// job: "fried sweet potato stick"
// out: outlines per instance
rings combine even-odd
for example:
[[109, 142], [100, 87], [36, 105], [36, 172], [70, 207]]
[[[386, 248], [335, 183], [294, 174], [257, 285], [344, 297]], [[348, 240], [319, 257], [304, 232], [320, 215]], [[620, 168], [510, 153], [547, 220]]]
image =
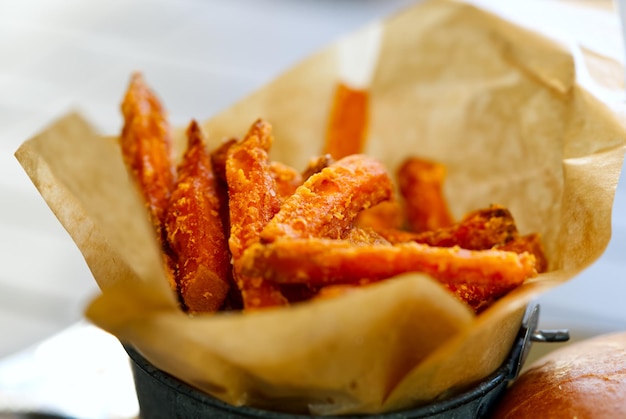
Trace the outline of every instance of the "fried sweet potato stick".
[[488, 249], [504, 244], [517, 237], [518, 231], [510, 211], [504, 207], [497, 205], [493, 205], [488, 208], [478, 210], [470, 213], [459, 222], [449, 227], [417, 233], [409, 232], [393, 229], [375, 229], [378, 233], [392, 243], [399, 243], [412, 241], [439, 247], [450, 247], [457, 246], [470, 250], [481, 250]]
[[230, 261], [230, 254], [220, 214], [220, 203], [216, 188], [216, 180], [212, 170], [210, 156], [206, 148], [206, 143], [200, 128], [193, 120], [187, 131], [188, 145], [182, 161], [178, 168], [178, 179], [166, 214], [165, 223], [168, 241], [177, 261], [177, 280], [183, 303], [190, 312], [208, 312], [217, 311], [224, 301], [229, 289]]
[[166, 234], [164, 226], [166, 210], [175, 182], [175, 168], [172, 160], [171, 135], [170, 128], [166, 113], [161, 103], [145, 82], [140, 73], [135, 73], [132, 77], [121, 106], [124, 122], [123, 128], [120, 136], [120, 146], [123, 159], [139, 190], [144, 199], [150, 220], [154, 228], [157, 238], [163, 250], [162, 255], [167, 278], [173, 291], [178, 292], [178, 286], [176, 282], [174, 272], [176, 268], [166, 238]]
[[415, 243], [405, 243], [397, 245], [372, 245], [356, 246], [346, 240], [314, 239], [279, 240], [269, 244], [259, 244], [248, 249], [242, 261], [243, 271], [250, 275], [257, 275], [281, 283], [293, 283], [304, 282], [316, 285], [354, 283], [362, 279], [381, 280], [409, 272], [423, 272], [444, 283], [486, 285], [498, 284], [504, 287], [515, 286], [536, 275], [534, 256], [527, 253], [520, 254], [498, 250], [472, 251], [456, 247], [448, 248], [436, 247]]
[[516, 252], [517, 253], [527, 252], [534, 255], [536, 260], [536, 268], [539, 274], [540, 273], [546, 272], [548, 268], [548, 263], [540, 236], [538, 233], [516, 237], [502, 245], [495, 246], [496, 249]]
[[356, 220], [356, 225], [360, 227], [372, 228], [376, 231], [383, 231], [403, 228], [405, 217], [403, 205], [398, 201], [392, 198], [392, 200], [381, 202], [381, 203], [363, 211], [359, 214]]
[[271, 127], [266, 121], [258, 120], [252, 126], [244, 139], [239, 143], [232, 145], [228, 150], [225, 168], [229, 198], [230, 228], [229, 246], [233, 260], [235, 282], [241, 292], [245, 310], [287, 304], [287, 301], [280, 291], [279, 286], [256, 275], [249, 275], [242, 273], [240, 259], [246, 249], [259, 241], [259, 234], [280, 208], [280, 200], [275, 179], [271, 173], [268, 152], [272, 144]]
[[387, 240], [380, 235], [374, 230], [370, 228], [366, 228], [354, 227], [347, 232], [343, 238], [353, 244], [358, 246], [367, 245], [374, 245], [376, 244], [387, 245], [391, 244]]
[[319, 156], [310, 160], [309, 161], [305, 169], [302, 174], [302, 179], [307, 180], [311, 176], [320, 172], [320, 171], [334, 163], [335, 161], [330, 154], [326, 154]]
[[490, 285], [462, 284], [453, 284], [447, 283], [443, 285], [460, 300], [470, 306], [475, 313], [478, 314], [487, 308], [499, 298], [503, 296], [510, 291], [515, 288], [515, 286], [507, 285], [502, 285], [497, 283]]
[[365, 90], [354, 89], [340, 82], [336, 88], [327, 128], [324, 152], [329, 154], [335, 159], [340, 159], [352, 154], [357, 154], [362, 152], [367, 133], [368, 119], [369, 93]]
[[301, 174], [293, 168], [277, 161], [271, 161], [269, 169], [275, 180], [277, 188], [276, 189], [282, 201], [291, 196], [302, 183], [303, 179]]
[[282, 238], [291, 238], [322, 237], [339, 239], [348, 232], [359, 212], [390, 198], [392, 194], [392, 183], [383, 165], [372, 158], [362, 155], [351, 155], [340, 160], [307, 179], [283, 204], [279, 211], [261, 232], [261, 242], [269, 243]]
[[446, 174], [445, 165], [411, 156], [400, 167], [398, 171], [398, 183], [400, 191], [405, 203], [407, 220], [411, 230], [417, 232], [427, 231], [450, 226], [454, 221], [449, 211], [447, 202], [443, 193], [443, 184]]
[[141, 74], [135, 73], [132, 77], [127, 91], [122, 103], [121, 108], [124, 119], [124, 124], [120, 138], [120, 143], [124, 161], [135, 179], [144, 198], [151, 217], [151, 220], [157, 231], [161, 231], [167, 206], [175, 183], [175, 168], [172, 161], [171, 136], [170, 128], [165, 111], [159, 100], [146, 84]]

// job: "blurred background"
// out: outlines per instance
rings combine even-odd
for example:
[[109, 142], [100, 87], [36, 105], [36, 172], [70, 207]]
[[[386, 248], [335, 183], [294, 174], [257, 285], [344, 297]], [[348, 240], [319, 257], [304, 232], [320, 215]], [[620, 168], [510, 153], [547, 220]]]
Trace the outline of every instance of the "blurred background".
[[[21, 143], [72, 109], [80, 112], [104, 134], [116, 134], [121, 126], [119, 103], [132, 71], [141, 70], [166, 104], [174, 125], [184, 125], [192, 118], [205, 119], [239, 100], [324, 45], [371, 21], [391, 15], [416, 2], [414, 0], [107, 0], [3, 0], [0, 4], [0, 238], [0, 359], [20, 352], [80, 321], [85, 305], [98, 290], [80, 254], [12, 155]], [[626, 264], [623, 253], [626, 246], [626, 182], [622, 178], [615, 201], [612, 241], [603, 257], [579, 277], [540, 298], [543, 327], [569, 328], [575, 338], [617, 330], [626, 330]], [[611, 1], [504, 1], [497, 6], [513, 15], [522, 14], [536, 25], [549, 25], [620, 63], [624, 63], [618, 18]]]

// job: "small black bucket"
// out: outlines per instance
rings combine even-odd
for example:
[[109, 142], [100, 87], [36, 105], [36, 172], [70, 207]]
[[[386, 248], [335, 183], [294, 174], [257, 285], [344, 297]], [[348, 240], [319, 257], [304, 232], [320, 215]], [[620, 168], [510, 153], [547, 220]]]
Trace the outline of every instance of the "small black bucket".
[[[232, 419], [236, 418], [311, 419], [310, 415], [289, 414], [246, 407], [236, 407], [223, 402], [197, 390], [156, 368], [131, 347], [124, 346], [130, 358], [140, 410], [141, 419], [197, 418]], [[359, 415], [325, 416], [326, 419], [378, 418], [383, 419], [446, 418], [481, 418], [486, 416], [501, 396], [510, 381], [517, 377], [533, 341], [551, 342], [568, 340], [569, 336], [568, 331], [537, 331], [539, 305], [534, 305], [528, 309], [515, 342], [509, 355], [503, 364], [491, 375], [467, 391], [429, 405], [402, 411], [369, 416]]]

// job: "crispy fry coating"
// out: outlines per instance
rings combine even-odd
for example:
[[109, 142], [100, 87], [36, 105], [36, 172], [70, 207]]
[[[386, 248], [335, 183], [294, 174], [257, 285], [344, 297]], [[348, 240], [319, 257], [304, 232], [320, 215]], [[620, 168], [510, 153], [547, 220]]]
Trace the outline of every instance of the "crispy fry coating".
[[401, 195], [404, 199], [408, 224], [411, 230], [417, 232], [427, 231], [450, 226], [454, 221], [449, 211], [447, 202], [443, 193], [443, 184], [446, 174], [446, 167], [442, 164], [414, 157], [410, 157], [400, 167], [398, 171], [398, 183]]
[[229, 191], [231, 227], [230, 248], [234, 259], [238, 259], [246, 248], [258, 241], [258, 234], [280, 209], [280, 200], [276, 191], [276, 181], [271, 173], [268, 157], [268, 152], [272, 142], [271, 131], [271, 126], [266, 122], [259, 120], [253, 125], [243, 141], [229, 148], [226, 164], [226, 175]]
[[145, 82], [140, 73], [134, 73], [131, 79], [121, 106], [124, 122], [119, 141], [123, 160], [144, 199], [150, 220], [154, 228], [158, 240], [163, 250], [162, 256], [167, 278], [172, 289], [177, 293], [178, 287], [175, 278], [176, 267], [167, 240], [164, 226], [166, 210], [175, 182], [175, 169], [171, 157], [172, 152], [170, 127], [165, 110], [157, 97]]
[[520, 254], [498, 250], [488, 250], [474, 251], [454, 247], [450, 248], [434, 247], [416, 243], [406, 243], [395, 245], [372, 245], [356, 246], [347, 240], [313, 239], [278, 240], [269, 244], [258, 244], [248, 249], [242, 260], [243, 271], [250, 275], [257, 275], [280, 283], [297, 283], [304, 282], [316, 285], [353, 283], [362, 279], [381, 280], [408, 272], [423, 272], [447, 284], [463, 284], [486, 285], [499, 284], [504, 287], [519, 285], [525, 280], [536, 275], [534, 256], [527, 253]]
[[171, 152], [171, 133], [165, 110], [156, 95], [152, 92], [139, 73], [135, 73], [132, 77], [127, 91], [122, 103], [121, 108], [124, 119], [124, 124], [120, 138], [120, 143], [124, 161], [135, 179], [144, 198], [153, 224], [159, 232], [162, 227], [166, 210], [175, 182], [175, 168], [172, 161]]
[[246, 275], [240, 271], [240, 259], [244, 251], [250, 246], [259, 241], [259, 234], [280, 208], [280, 200], [275, 179], [271, 172], [268, 153], [272, 143], [271, 126], [266, 122], [258, 120], [252, 126], [244, 139], [228, 149], [225, 170], [228, 187], [230, 222], [229, 246], [233, 259], [235, 281], [242, 294], [243, 303], [246, 310], [270, 306], [283, 305], [287, 303], [277, 284], [265, 280], [255, 275]]
[[319, 156], [310, 160], [309, 161], [305, 169], [302, 174], [302, 179], [307, 180], [311, 176], [320, 172], [320, 171], [334, 163], [335, 161], [330, 154], [326, 154]]
[[500, 250], [512, 251], [518, 253], [527, 252], [535, 256], [537, 269], [538, 273], [546, 272], [548, 268], [548, 263], [540, 236], [538, 233], [515, 237], [504, 244], [494, 247]]
[[405, 216], [403, 205], [398, 201], [393, 199], [391, 200], [382, 202], [372, 207], [361, 212], [356, 219], [356, 225], [360, 227], [365, 227], [374, 229], [376, 231], [382, 231], [392, 229], [399, 229], [403, 227]]
[[216, 191], [216, 181], [212, 170], [210, 156], [206, 149], [205, 140], [198, 124], [193, 120], [187, 131], [188, 147], [178, 168], [178, 180], [167, 211], [165, 223], [168, 241], [175, 255], [178, 267], [177, 280], [184, 305], [191, 312], [217, 311], [223, 303], [229, 288], [230, 255], [222, 221], [219, 215], [220, 203]]
[[301, 238], [312, 237], [341, 238], [351, 227], [359, 212], [390, 198], [392, 194], [392, 183], [384, 167], [379, 162], [364, 155], [351, 155], [340, 160], [307, 179], [283, 204], [279, 211], [261, 232], [261, 241], [267, 243], [283, 238]]
[[506, 243], [516, 237], [518, 233], [514, 220], [509, 210], [499, 205], [493, 205], [488, 208], [473, 211], [463, 218], [460, 222], [448, 227], [416, 233], [390, 229], [378, 229], [378, 233], [392, 243], [399, 243], [412, 241], [439, 247], [447, 247], [458, 246], [465, 249], [474, 250], [489, 249]]
[[325, 148], [323, 152], [329, 154], [336, 159], [340, 159], [349, 155], [362, 152], [367, 133], [368, 121], [369, 93], [365, 90], [353, 89], [340, 82], [335, 90], [335, 94], [327, 128]]
[[498, 299], [516, 287], [515, 285], [501, 285], [500, 283], [496, 283], [489, 285], [463, 284], [455, 284], [445, 283], [444, 286], [456, 296], [460, 300], [470, 306], [474, 312], [478, 314], [486, 309]]
[[292, 195], [295, 191], [302, 183], [303, 179], [300, 173], [293, 168], [285, 164], [275, 161], [270, 161], [270, 171], [275, 180], [277, 187], [277, 191], [282, 201]]
[[347, 232], [343, 238], [353, 244], [358, 246], [363, 245], [373, 245], [377, 244], [386, 245], [391, 244], [383, 237], [374, 230], [370, 228], [366, 228], [354, 227]]

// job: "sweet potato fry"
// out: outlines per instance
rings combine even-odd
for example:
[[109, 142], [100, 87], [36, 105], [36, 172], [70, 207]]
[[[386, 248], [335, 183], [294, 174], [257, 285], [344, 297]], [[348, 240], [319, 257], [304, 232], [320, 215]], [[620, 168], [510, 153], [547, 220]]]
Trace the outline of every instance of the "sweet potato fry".
[[470, 250], [480, 250], [489, 249], [495, 246], [503, 245], [517, 236], [518, 232], [513, 218], [509, 210], [499, 205], [493, 205], [488, 208], [478, 210], [470, 213], [460, 222], [448, 227], [416, 233], [390, 229], [377, 229], [378, 233], [392, 243], [398, 243], [411, 241], [441, 247], [448, 247], [457, 246]]
[[283, 238], [301, 238], [312, 237], [341, 238], [351, 228], [356, 217], [360, 211], [388, 199], [392, 196], [392, 183], [384, 167], [379, 162], [364, 155], [351, 155], [340, 160], [307, 179], [283, 204], [279, 211], [261, 232], [261, 242], [268, 243]]
[[405, 216], [404, 208], [399, 201], [393, 199], [391, 200], [382, 202], [372, 207], [361, 212], [356, 219], [356, 225], [360, 227], [365, 227], [374, 229], [376, 231], [380, 231], [392, 229], [399, 229], [403, 227]]
[[535, 256], [537, 272], [540, 273], [546, 272], [548, 268], [548, 263], [540, 236], [541, 235], [535, 233], [523, 236], [519, 236], [512, 239], [503, 244], [497, 246], [494, 248], [501, 250], [512, 251], [518, 253], [527, 252]]
[[305, 169], [302, 174], [302, 179], [307, 180], [311, 176], [320, 172], [320, 171], [334, 163], [335, 161], [330, 154], [326, 154], [319, 156], [310, 160], [309, 161]]
[[515, 285], [502, 285], [499, 283], [495, 283], [491, 285], [461, 284], [456, 284], [446, 283], [443, 285], [460, 300], [468, 305], [477, 314], [483, 311], [496, 301], [496, 300], [515, 288]]
[[132, 77], [127, 91], [122, 103], [121, 108], [124, 119], [124, 124], [120, 138], [120, 144], [124, 161], [135, 179], [144, 198], [153, 224], [157, 231], [161, 231], [167, 206], [175, 183], [175, 169], [171, 155], [171, 132], [165, 111], [159, 100], [146, 84], [141, 74], [135, 73]]
[[456, 247], [448, 248], [436, 247], [415, 243], [405, 243], [397, 245], [373, 245], [357, 246], [345, 240], [317, 239], [295, 239], [291, 240], [278, 240], [269, 244], [258, 244], [248, 249], [242, 260], [242, 270], [249, 275], [262, 276], [266, 279], [282, 283], [295, 283], [304, 282], [316, 285], [353, 283], [362, 279], [381, 280], [408, 272], [423, 272], [444, 283], [457, 284], [516, 286], [536, 275], [534, 256], [527, 253], [520, 254], [498, 250], [472, 251]]
[[391, 244], [384, 238], [374, 230], [370, 228], [366, 228], [354, 227], [348, 231], [342, 239], [344, 239], [355, 245], [359, 246], [366, 245], [374, 245], [378, 244], [385, 245]]
[[443, 193], [443, 184], [446, 174], [446, 168], [442, 164], [422, 159], [410, 157], [402, 164], [398, 171], [398, 183], [400, 191], [405, 203], [407, 220], [411, 230], [417, 232], [427, 231], [450, 226], [454, 221]]
[[340, 82], [336, 88], [328, 124], [327, 129], [324, 153], [328, 153], [335, 159], [340, 159], [352, 154], [357, 154], [362, 152], [367, 133], [368, 123], [368, 119], [369, 93], [364, 90], [354, 89]]
[[220, 203], [216, 191], [216, 181], [212, 170], [210, 156], [206, 149], [205, 140], [198, 124], [193, 120], [187, 131], [188, 147], [178, 168], [178, 179], [166, 214], [165, 223], [168, 241], [177, 261], [177, 280], [184, 305], [191, 312], [217, 311], [224, 301], [229, 289], [230, 255], [222, 221], [219, 215]]
[[178, 293], [178, 286], [175, 279], [175, 263], [172, 259], [171, 250], [168, 245], [164, 226], [166, 210], [175, 182], [175, 169], [171, 156], [172, 151], [170, 127], [165, 110], [157, 97], [148, 86], [140, 73], [136, 73], [132, 76], [121, 106], [124, 122], [120, 138], [120, 147], [124, 162], [144, 199], [149, 218], [154, 228], [157, 239], [163, 250], [162, 254], [165, 272], [171, 287], [174, 291]]
[[272, 144], [271, 127], [266, 121], [258, 120], [252, 126], [244, 139], [228, 149], [225, 170], [228, 185], [230, 224], [229, 246], [233, 260], [235, 281], [242, 294], [244, 308], [250, 309], [287, 304], [286, 300], [280, 291], [279, 286], [255, 275], [248, 275], [240, 271], [240, 259], [244, 251], [250, 246], [259, 241], [259, 233], [279, 210], [280, 200], [275, 179], [271, 173], [268, 152]]
[[292, 195], [295, 191], [302, 183], [303, 179], [301, 174], [293, 168], [285, 164], [275, 161], [271, 161], [269, 166], [270, 172], [274, 178], [277, 186], [276, 189], [282, 201]]

